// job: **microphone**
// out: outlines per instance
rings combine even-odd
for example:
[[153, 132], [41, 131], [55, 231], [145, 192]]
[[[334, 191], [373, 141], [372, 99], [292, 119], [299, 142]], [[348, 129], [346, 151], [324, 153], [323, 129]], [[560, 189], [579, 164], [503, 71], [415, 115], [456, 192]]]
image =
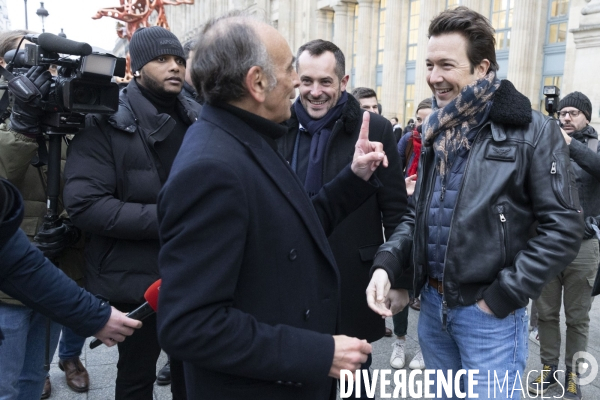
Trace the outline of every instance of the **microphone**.
[[38, 35], [36, 43], [44, 49], [51, 52], [61, 53], [73, 55], [87, 56], [92, 53], [92, 48], [88, 43], [74, 41], [49, 33], [43, 33]]
[[[146, 291], [144, 295], [146, 302], [134, 310], [128, 313], [126, 316], [133, 319], [141, 321], [149, 316], [157, 310], [158, 304], [158, 298], [160, 287], [163, 280], [159, 279], [150, 286]], [[96, 338], [90, 344], [90, 349], [94, 349], [103, 343], [103, 342]]]

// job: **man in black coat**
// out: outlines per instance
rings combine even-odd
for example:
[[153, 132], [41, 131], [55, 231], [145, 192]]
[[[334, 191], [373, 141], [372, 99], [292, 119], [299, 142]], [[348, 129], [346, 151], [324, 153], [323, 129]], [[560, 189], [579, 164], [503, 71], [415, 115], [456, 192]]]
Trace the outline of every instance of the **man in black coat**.
[[331, 182], [323, 187], [311, 201], [294, 172], [277, 151], [275, 140], [287, 132], [281, 124], [290, 117], [289, 103], [299, 82], [294, 66], [294, 58], [284, 38], [272, 27], [247, 17], [236, 15], [209, 21], [200, 34], [193, 63], [192, 76], [198, 90], [206, 100], [200, 120], [190, 128], [159, 198], [158, 206], [161, 245], [159, 261], [162, 283], [158, 312], [158, 331], [161, 345], [173, 357], [184, 361], [187, 388], [190, 398], [225, 399], [295, 399], [318, 400], [335, 398], [335, 380], [343, 369], [354, 370], [367, 359], [372, 347], [365, 341], [338, 335], [340, 302], [339, 273], [326, 237], [342, 219], [374, 194], [381, 184], [373, 172], [382, 161], [387, 166], [380, 143], [369, 142], [367, 129], [369, 114], [365, 113], [365, 123], [354, 154], [347, 157], [348, 166]]
[[[344, 55], [334, 43], [318, 39], [304, 44], [298, 49], [296, 66], [300, 79], [300, 94], [292, 106], [292, 117], [287, 121], [288, 133], [279, 140], [279, 149], [303, 183], [307, 193], [312, 196], [325, 184], [331, 181], [345, 167], [352, 156], [361, 125], [362, 110], [358, 100], [345, 91], [349, 76], [345, 74]], [[383, 184], [382, 189], [340, 224], [329, 236], [329, 242], [340, 271], [342, 310], [340, 332], [372, 342], [380, 339], [385, 333], [385, 322], [381, 317], [369, 309], [363, 295], [369, 283], [370, 276], [369, 272], [375, 253], [386, 237], [391, 235], [405, 213], [407, 201], [404, 180], [391, 125], [388, 120], [378, 115], [370, 113], [369, 138], [382, 143], [389, 161], [389, 167], [375, 172]], [[361, 368], [366, 370], [370, 364], [370, 358]]]
[[[88, 234], [89, 241], [86, 245], [86, 289], [109, 300], [121, 310], [131, 311], [143, 303], [145, 290], [159, 278], [158, 267], [159, 238], [156, 205], [159, 191], [169, 175], [170, 169], [188, 128], [196, 119], [200, 105], [181, 94], [185, 72], [185, 61], [182, 47], [175, 35], [161, 27], [137, 29], [131, 40], [129, 49], [135, 77], [121, 92], [118, 111], [112, 115], [88, 115], [85, 129], [75, 136], [70, 146], [65, 171], [64, 202], [74, 224]], [[151, 316], [144, 320], [144, 327], [127, 342], [119, 345], [119, 358], [115, 392], [115, 399], [152, 399], [156, 370], [155, 365], [160, 353], [156, 332], [156, 317]]]

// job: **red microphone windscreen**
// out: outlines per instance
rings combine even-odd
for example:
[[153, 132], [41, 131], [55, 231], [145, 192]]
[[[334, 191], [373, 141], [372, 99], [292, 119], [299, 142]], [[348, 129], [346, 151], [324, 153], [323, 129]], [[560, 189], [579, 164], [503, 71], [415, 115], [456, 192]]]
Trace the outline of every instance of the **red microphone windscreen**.
[[146, 300], [151, 308], [155, 311], [157, 310], [158, 305], [158, 301], [159, 291], [161, 284], [162, 280], [160, 279], [159, 279], [150, 286], [146, 291], [144, 295], [145, 300]]

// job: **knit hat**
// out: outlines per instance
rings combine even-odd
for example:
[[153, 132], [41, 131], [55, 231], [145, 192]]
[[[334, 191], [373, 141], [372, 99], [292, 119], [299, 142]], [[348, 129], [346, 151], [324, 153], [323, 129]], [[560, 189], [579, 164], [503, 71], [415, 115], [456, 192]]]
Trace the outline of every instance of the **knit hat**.
[[591, 121], [592, 105], [588, 97], [580, 92], [576, 91], [569, 94], [560, 100], [558, 108], [559, 111], [566, 107], [573, 107], [581, 111], [585, 116], [588, 121]]
[[137, 29], [130, 40], [129, 49], [132, 71], [139, 71], [144, 65], [161, 55], [171, 55], [178, 56], [185, 59], [182, 45], [175, 35], [166, 29], [158, 26], [144, 27]]

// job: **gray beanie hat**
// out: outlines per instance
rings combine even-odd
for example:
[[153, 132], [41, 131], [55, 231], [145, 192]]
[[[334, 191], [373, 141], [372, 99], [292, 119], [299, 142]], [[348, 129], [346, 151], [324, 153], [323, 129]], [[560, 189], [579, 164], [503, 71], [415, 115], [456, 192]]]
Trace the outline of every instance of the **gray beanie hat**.
[[132, 72], [139, 71], [144, 65], [161, 55], [171, 55], [178, 56], [185, 60], [182, 45], [175, 35], [166, 29], [158, 26], [144, 27], [137, 29], [130, 40], [129, 49]]
[[562, 99], [559, 103], [558, 109], [559, 111], [566, 107], [573, 107], [581, 111], [585, 116], [588, 121], [591, 121], [592, 105], [588, 97], [580, 92], [576, 91], [569, 94]]

